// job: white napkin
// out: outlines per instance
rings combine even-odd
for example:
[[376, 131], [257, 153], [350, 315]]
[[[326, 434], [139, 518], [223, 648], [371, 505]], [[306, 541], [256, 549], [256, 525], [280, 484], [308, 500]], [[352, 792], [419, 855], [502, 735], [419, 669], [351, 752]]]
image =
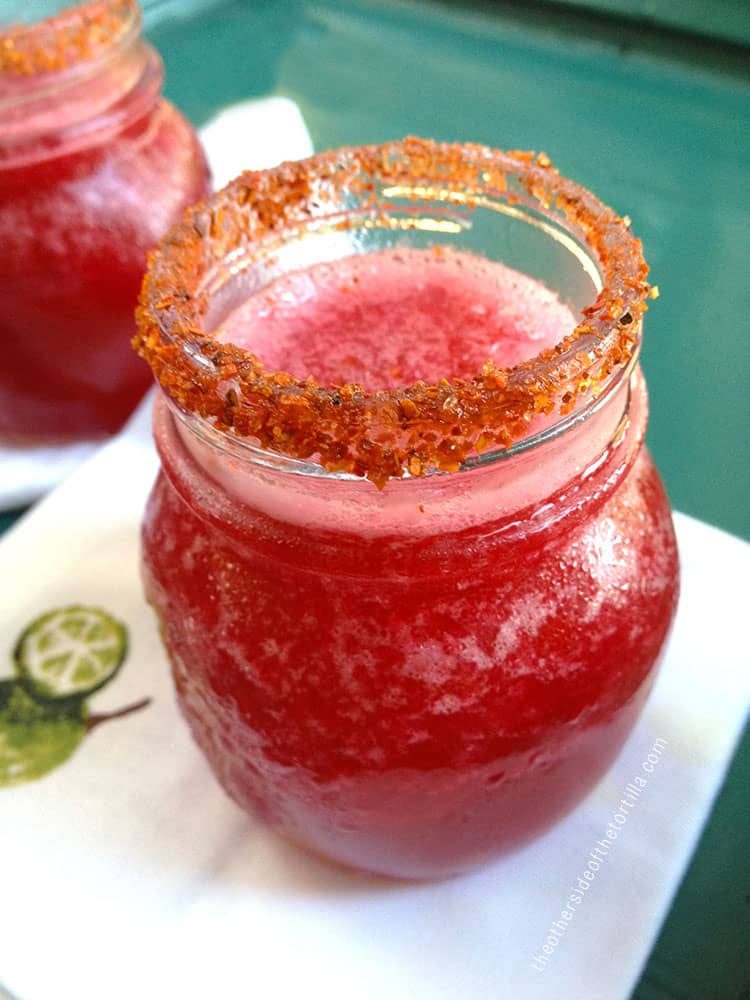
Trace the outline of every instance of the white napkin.
[[[312, 142], [298, 106], [289, 99], [277, 96], [258, 100], [251, 100], [232, 105], [222, 110], [204, 126], [200, 133], [212, 171], [214, 186], [220, 188], [244, 169], [261, 169], [272, 166], [284, 160], [303, 158], [312, 153]], [[60, 482], [76, 467], [93, 454], [103, 443], [99, 440], [65, 445], [28, 447], [0, 443], [0, 512], [31, 503]]]
[[[93, 712], [108, 712], [149, 695], [154, 700], [146, 710], [95, 729], [68, 762], [37, 782], [0, 790], [0, 982], [21, 1000], [205, 1000], [326, 998], [330, 1000], [519, 1000], [568, 997], [613, 1000], [629, 996], [694, 847], [737, 742], [750, 700], [746, 637], [746, 582], [750, 573], [750, 545], [680, 514], [676, 519], [683, 563], [683, 592], [676, 627], [656, 687], [631, 738], [605, 779], [569, 818], [524, 850], [467, 876], [436, 884], [406, 884], [349, 872], [294, 849], [239, 811], [217, 787], [178, 714], [153, 615], [143, 600], [138, 572], [139, 520], [157, 466], [144, 404], [128, 429], [29, 513], [0, 543], [2, 674], [10, 674], [10, 653], [16, 636], [31, 619], [50, 608], [76, 602], [100, 604], [129, 625], [132, 649], [120, 674], [90, 701]], [[585, 870], [594, 875], [570, 919], [560, 917]], [[612, 823], [619, 833], [594, 872], [588, 861]], [[636, 776], [646, 781], [621, 825], [616, 816]]]
[[0, 442], [0, 512], [28, 505], [58, 484], [75, 468], [95, 453], [103, 442], [99, 440], [57, 445], [40, 445], [36, 446], [16, 445]]

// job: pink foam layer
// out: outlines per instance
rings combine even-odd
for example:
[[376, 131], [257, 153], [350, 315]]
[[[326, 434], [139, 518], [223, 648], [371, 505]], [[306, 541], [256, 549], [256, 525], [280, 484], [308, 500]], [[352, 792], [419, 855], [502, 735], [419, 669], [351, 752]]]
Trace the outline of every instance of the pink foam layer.
[[326, 262], [281, 277], [245, 301], [226, 319], [218, 338], [252, 350], [269, 370], [285, 370], [302, 379], [310, 375], [323, 384], [360, 383], [372, 391], [420, 381], [436, 382], [443, 377], [472, 377], [488, 358], [503, 366], [512, 366], [559, 342], [576, 325], [575, 315], [554, 294], [529, 276], [478, 256], [447, 250], [393, 249]]

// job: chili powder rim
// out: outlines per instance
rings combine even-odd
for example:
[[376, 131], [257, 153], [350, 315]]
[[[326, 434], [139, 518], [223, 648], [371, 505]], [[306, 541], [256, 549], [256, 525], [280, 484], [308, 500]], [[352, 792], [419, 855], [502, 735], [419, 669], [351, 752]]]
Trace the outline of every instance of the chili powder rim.
[[125, 40], [140, 31], [141, 12], [138, 0], [92, 0], [65, 8], [48, 18], [36, 22], [11, 25], [0, 31], [0, 74], [23, 76], [62, 72], [101, 58]]
[[[188, 210], [182, 222], [171, 229], [150, 257], [137, 311], [138, 332], [132, 342], [174, 404], [241, 442], [295, 460], [315, 459], [327, 472], [365, 476], [381, 488], [391, 478], [440, 471], [457, 472], [467, 460], [491, 449], [505, 451], [527, 435], [534, 417], [558, 410], [563, 418], [607, 391], [637, 355], [646, 300], [659, 294], [646, 280], [648, 272], [640, 241], [630, 233], [630, 224], [584, 188], [561, 176], [544, 153], [505, 152], [474, 144], [442, 144], [415, 138], [378, 145], [335, 150], [264, 171], [243, 173], [216, 194]], [[461, 203], [471, 208], [489, 197], [561, 214], [597, 262], [604, 282], [595, 302], [583, 310], [583, 321], [557, 345], [509, 369], [488, 361], [472, 379], [449, 378], [372, 392], [357, 384], [323, 386], [310, 377], [303, 380], [283, 371], [267, 371], [257, 356], [200, 328], [209, 301], [206, 280], [233, 250], [247, 253], [271, 238], [288, 237], [326, 219], [325, 199], [342, 192], [356, 195], [375, 220], [383, 219], [389, 207], [377, 190], [402, 185], [423, 202], [425, 185], [432, 185], [433, 199], [461, 194]]]

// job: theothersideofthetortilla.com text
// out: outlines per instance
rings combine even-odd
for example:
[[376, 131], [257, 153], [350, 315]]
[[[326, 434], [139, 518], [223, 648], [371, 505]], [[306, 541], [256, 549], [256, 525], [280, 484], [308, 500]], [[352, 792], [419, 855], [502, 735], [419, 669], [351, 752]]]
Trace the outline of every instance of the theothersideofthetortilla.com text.
[[531, 959], [531, 966], [540, 973], [545, 970], [575, 915], [576, 911], [582, 904], [602, 865], [606, 861], [625, 825], [629, 815], [637, 806], [639, 799], [648, 783], [648, 776], [654, 772], [668, 743], [664, 738], [657, 738], [642, 764], [640, 772], [626, 785], [618, 806], [611, 818], [603, 835], [589, 853], [588, 860], [575, 882], [571, 884], [570, 891], [558, 918], [551, 923], [543, 943]]

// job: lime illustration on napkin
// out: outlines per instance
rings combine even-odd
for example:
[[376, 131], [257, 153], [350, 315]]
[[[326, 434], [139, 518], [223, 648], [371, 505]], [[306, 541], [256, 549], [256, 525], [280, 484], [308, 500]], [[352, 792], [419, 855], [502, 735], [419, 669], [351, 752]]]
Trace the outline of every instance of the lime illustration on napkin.
[[148, 706], [148, 698], [108, 714], [90, 714], [86, 699], [112, 680], [127, 656], [128, 636], [126, 627], [101, 608], [73, 605], [51, 611], [35, 619], [20, 635], [13, 653], [15, 678], [0, 681], [0, 789], [43, 777], [70, 757], [87, 734], [101, 723], [130, 714]]

